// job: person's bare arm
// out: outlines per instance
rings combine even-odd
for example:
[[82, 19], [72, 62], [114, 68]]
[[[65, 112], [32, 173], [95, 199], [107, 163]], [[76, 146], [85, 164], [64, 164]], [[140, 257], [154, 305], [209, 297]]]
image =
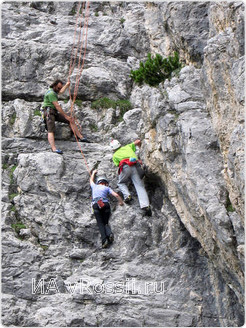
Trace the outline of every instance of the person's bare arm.
[[97, 170], [93, 170], [93, 171], [90, 178], [90, 183], [91, 185], [94, 181], [95, 175], [97, 172]]
[[142, 140], [138, 139], [134, 141], [135, 146], [138, 146], [140, 149], [141, 145], [141, 141]]
[[124, 203], [122, 199], [117, 193], [113, 191], [112, 194], [118, 201], [119, 202], [119, 206], [120, 204], [121, 206], [125, 204]]
[[68, 81], [62, 88], [59, 92], [59, 94], [63, 94], [70, 85], [70, 81]]
[[[138, 146], [140, 149], [141, 145], [141, 141], [142, 140], [138, 139], [134, 141], [135, 146]], [[138, 158], [138, 162], [142, 165], [142, 161], [139, 159]]]
[[60, 105], [57, 101], [53, 101], [55, 102], [52, 102], [55, 107], [59, 113], [61, 113], [66, 119], [70, 121], [72, 120], [70, 116], [69, 116], [63, 111], [61, 106]]

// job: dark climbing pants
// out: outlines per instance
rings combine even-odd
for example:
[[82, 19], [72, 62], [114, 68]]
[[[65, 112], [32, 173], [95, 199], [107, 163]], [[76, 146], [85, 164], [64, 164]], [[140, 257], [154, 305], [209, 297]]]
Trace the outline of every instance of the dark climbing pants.
[[102, 241], [103, 242], [105, 241], [108, 236], [112, 233], [110, 226], [108, 224], [109, 219], [111, 212], [109, 203], [105, 203], [105, 205], [101, 210], [96, 202], [94, 205], [93, 203], [93, 209], [97, 222], [98, 227], [101, 235]]
[[50, 132], [55, 132], [55, 121], [61, 122], [63, 123], [70, 124], [70, 122], [61, 114], [55, 109], [48, 107], [44, 109], [45, 122], [47, 131]]

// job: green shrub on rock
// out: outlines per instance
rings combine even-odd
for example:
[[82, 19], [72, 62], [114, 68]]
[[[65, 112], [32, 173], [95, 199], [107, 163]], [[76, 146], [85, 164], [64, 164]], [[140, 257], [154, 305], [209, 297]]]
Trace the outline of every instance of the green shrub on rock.
[[93, 101], [91, 107], [94, 109], [107, 109], [111, 108], [116, 109], [117, 106], [121, 111], [127, 112], [125, 111], [132, 109], [132, 106], [129, 100], [119, 99], [115, 101], [106, 97]]
[[167, 58], [163, 58], [160, 54], [156, 54], [155, 58], [151, 56], [150, 52], [148, 55], [148, 59], [144, 62], [140, 62], [140, 67], [136, 70], [131, 70], [130, 77], [139, 85], [145, 83], [151, 86], [156, 86], [160, 83], [170, 78], [173, 72], [181, 69], [182, 65], [179, 61], [179, 55], [175, 51], [174, 56], [170, 56]]
[[106, 97], [102, 98], [101, 98], [97, 100], [93, 101], [91, 107], [94, 109], [103, 109], [114, 108], [115, 110], [116, 106], [116, 102], [115, 101], [110, 99]]

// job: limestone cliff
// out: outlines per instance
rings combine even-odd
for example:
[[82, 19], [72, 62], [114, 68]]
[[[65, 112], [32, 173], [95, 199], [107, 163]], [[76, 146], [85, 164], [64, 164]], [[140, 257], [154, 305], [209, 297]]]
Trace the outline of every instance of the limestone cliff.
[[[83, 132], [94, 142], [81, 145], [90, 169], [98, 167], [99, 173], [106, 173], [112, 188], [117, 191], [117, 168], [113, 165], [109, 142], [116, 137], [123, 145], [141, 137], [143, 143], [139, 153], [146, 166], [145, 184], [154, 214], [149, 218], [142, 215], [133, 187], [133, 204], [120, 207], [112, 199], [112, 215], [110, 222], [115, 235], [115, 243], [109, 248], [102, 251], [96, 222], [91, 210], [91, 194], [87, 169], [76, 142], [66, 126], [57, 124], [56, 143], [64, 152], [62, 156], [52, 153], [39, 114], [44, 92], [55, 78], [67, 78], [75, 24], [76, 2], [3, 2], [2, 7], [2, 294], [2, 323], [7, 326], [238, 326], [244, 323], [244, 117], [244, 6], [242, 2], [91, 2], [87, 54], [75, 108], [76, 116], [83, 126]], [[141, 61], [146, 60], [148, 52], [165, 56], [172, 55], [173, 51], [178, 51], [183, 64], [181, 71], [155, 88], [135, 85], [129, 77], [131, 69], [136, 69]], [[93, 109], [92, 102], [102, 97], [131, 100], [132, 108], [123, 115], [119, 108]], [[61, 106], [69, 112], [70, 105], [65, 94], [60, 100]], [[76, 69], [71, 78], [72, 86], [75, 81]], [[146, 283], [153, 288], [146, 291]]]

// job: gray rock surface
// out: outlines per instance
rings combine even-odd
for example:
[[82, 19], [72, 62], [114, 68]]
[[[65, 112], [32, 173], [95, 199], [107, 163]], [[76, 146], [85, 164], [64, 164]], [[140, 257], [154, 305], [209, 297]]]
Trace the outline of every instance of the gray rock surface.
[[[67, 79], [75, 22], [76, 5], [72, 2], [4, 2], [2, 6], [2, 261], [2, 323], [6, 326], [77, 326], [158, 326], [241, 326], [244, 321], [244, 141], [243, 137], [244, 129], [244, 6], [242, 2], [138, 2], [91, 2], [88, 32], [88, 45], [85, 65], [74, 110], [84, 133], [93, 141], [89, 144], [81, 144], [84, 158], [68, 126], [57, 123], [56, 144], [65, 152], [62, 156], [52, 153], [47, 140], [47, 135], [38, 112], [45, 91], [54, 78]], [[152, 217], [144, 217], [139, 206], [137, 196], [132, 185], [133, 204], [120, 207], [115, 200], [111, 200], [112, 215], [110, 221], [116, 239], [109, 249], [102, 250], [99, 232], [91, 208], [91, 194], [88, 169], [96, 168], [109, 178], [111, 187], [117, 192], [117, 168], [113, 165], [109, 142], [116, 137], [123, 145], [141, 137], [143, 143], [138, 152], [146, 167], [145, 183], [153, 213]], [[130, 69], [136, 69], [149, 52], [169, 55], [176, 49], [185, 64], [180, 72], [157, 87], [137, 86], [129, 79]], [[119, 107], [106, 109], [92, 109], [92, 102], [102, 97], [113, 99], [130, 99], [133, 108], [122, 115]], [[67, 112], [70, 108], [68, 92], [58, 101]], [[70, 79], [73, 88], [76, 75], [76, 69]]]

